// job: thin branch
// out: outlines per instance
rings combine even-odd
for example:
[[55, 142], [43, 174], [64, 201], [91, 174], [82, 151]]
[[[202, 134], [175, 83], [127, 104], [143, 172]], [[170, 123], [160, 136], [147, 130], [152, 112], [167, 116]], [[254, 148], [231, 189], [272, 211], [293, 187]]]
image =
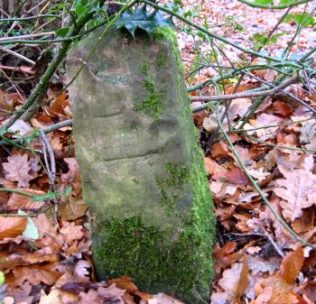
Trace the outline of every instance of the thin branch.
[[220, 128], [231, 150], [235, 156], [238, 162], [238, 163], [245, 173], [255, 189], [258, 193], [263, 201], [268, 207], [276, 219], [283, 227], [287, 232], [289, 232], [292, 237], [302, 244], [306, 246], [310, 246], [311, 248], [316, 249], [316, 245], [313, 244], [307, 241], [298, 235], [278, 213], [273, 206], [266, 197], [265, 193], [262, 190], [258, 184], [255, 180], [250, 174], [244, 163], [241, 159], [232, 142], [228, 134], [224, 128], [220, 120], [218, 114], [217, 117], [217, 121]]
[[[6, 130], [18, 119], [23, 115], [25, 111], [28, 111], [31, 106], [32, 106], [42, 98], [46, 92], [49, 81], [59, 65], [63, 60], [67, 53], [68, 49], [71, 44], [71, 40], [63, 42], [56, 55], [52, 61], [36, 86], [33, 90], [31, 94], [21, 108], [19, 112], [14, 114], [3, 126], [2, 129]], [[86, 14], [80, 17], [77, 22], [76, 26], [73, 25], [67, 36], [73, 36], [78, 34], [84, 25], [91, 17], [94, 13], [94, 11]]]
[[302, 4], [314, 1], [315, 0], [302, 0], [294, 1], [290, 3], [277, 5], [265, 4], [261, 4], [253, 2], [246, 0], [236, 0], [242, 3], [252, 7], [255, 8], [272, 9], [276, 9], [280, 10], [282, 9], [291, 8]]
[[316, 153], [316, 151], [314, 150], [307, 149], [294, 147], [289, 146], [285, 146], [277, 144], [275, 144], [265, 141], [258, 139], [248, 134], [245, 134], [245, 136], [254, 141], [263, 145], [264, 145], [275, 148], [281, 149], [285, 149], [295, 151], [300, 151], [306, 153]]
[[38, 15], [34, 16], [24, 17], [17, 18], [11, 17], [13, 18], [0, 19], [0, 23], [3, 22], [21, 21], [32, 20], [42, 18], [50, 17], [57, 18], [61, 19], [61, 16], [53, 14], [41, 14], [43, 15]]
[[[200, 26], [180, 15], [167, 8], [158, 5], [148, 0], [141, 0], [141, 1], [149, 6], [167, 13], [173, 16], [194, 28], [204, 33], [209, 36], [232, 46], [239, 50], [249, 54], [269, 60], [273, 62], [284, 62], [283, 59], [279, 59], [275, 57], [268, 56], [257, 52], [250, 49], [245, 48], [225, 38], [212, 33], [203, 27]], [[293, 66], [296, 67], [302, 67], [298, 64], [293, 62], [287, 62], [288, 64]]]
[[187, 89], [188, 92], [192, 92], [200, 89], [208, 85], [213, 83], [213, 81], [217, 82], [222, 80], [227, 79], [234, 77], [240, 73], [244, 73], [245, 71], [258, 70], [265, 70], [272, 69], [287, 76], [293, 76], [290, 74], [285, 72], [278, 68], [281, 64], [271, 65], [263, 64], [265, 65], [254, 65], [248, 66], [233, 70], [224, 74], [223, 77], [219, 76], [215, 77], [212, 81], [208, 79], [200, 83], [198, 83], [192, 86]]
[[35, 74], [35, 71], [29, 70], [29, 71], [17, 66], [18, 67], [6, 66], [0, 65], [0, 69], [2, 70], [19, 72], [26, 74], [33, 75]]
[[32, 198], [37, 196], [40, 194], [36, 194], [32, 192], [22, 190], [13, 188], [0, 188], [0, 192], [14, 193], [28, 197]]
[[[70, 119], [52, 125], [46, 128], [40, 129], [43, 130], [45, 134], [47, 134], [59, 129], [72, 125], [72, 119]], [[12, 145], [20, 143], [25, 141], [29, 139], [30, 137], [31, 136], [33, 138], [34, 136], [34, 139], [39, 137], [39, 135], [35, 136], [37, 135], [26, 135], [21, 137], [20, 137], [12, 140], [8, 139], [0, 141], [0, 145]]]
[[3, 42], [8, 43], [17, 43], [15, 42], [24, 39], [37, 37], [46, 36], [51, 36], [56, 34], [55, 31], [51, 31], [49, 32], [45, 32], [32, 34], [16, 36], [8, 37], [1, 37], [0, 39], [0, 43], [3, 44]]
[[308, 52], [304, 55], [303, 56], [299, 61], [299, 62], [303, 62], [305, 61], [312, 55], [316, 52], [316, 47], [313, 48]]
[[[291, 78], [277, 86], [271, 89], [259, 91], [257, 92], [245, 92], [227, 95], [223, 95], [203, 96], [195, 96], [191, 97], [191, 101], [211, 101], [224, 100], [228, 100], [240, 98], [249, 98], [261, 96], [265, 96], [272, 95], [282, 90], [288, 86], [294, 83], [298, 80], [298, 76], [292, 76]], [[205, 105], [205, 109], [208, 107], [206, 103]]]
[[32, 65], [35, 65], [35, 62], [32, 60], [14, 51], [7, 48], [3, 47], [0, 46], [0, 51], [2, 51], [12, 55]]
[[292, 8], [293, 7], [288, 7], [288, 9], [286, 11], [281, 17], [269, 33], [268, 35], [263, 42], [263, 43], [259, 48], [257, 51], [260, 52], [264, 45], [268, 42], [269, 42], [270, 39], [274, 33], [278, 28], [280, 24], [281, 24], [288, 14]]
[[42, 142], [43, 148], [42, 148], [47, 172], [49, 180], [50, 187], [54, 190], [54, 187], [56, 175], [56, 163], [54, 153], [48, 138], [43, 130], [41, 130], [40, 135]]

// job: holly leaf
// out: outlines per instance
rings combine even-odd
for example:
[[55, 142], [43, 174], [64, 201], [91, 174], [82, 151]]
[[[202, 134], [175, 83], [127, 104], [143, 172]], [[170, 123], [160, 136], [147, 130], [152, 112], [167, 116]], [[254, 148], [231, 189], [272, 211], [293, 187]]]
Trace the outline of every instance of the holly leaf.
[[136, 29], [140, 29], [144, 31], [150, 35], [152, 35], [156, 28], [165, 26], [174, 27], [174, 24], [171, 17], [167, 17], [162, 13], [158, 10], [148, 11], [146, 5], [136, 8], [134, 12], [124, 12], [121, 16], [117, 21], [115, 25], [117, 29], [126, 28], [133, 37], [135, 37]]

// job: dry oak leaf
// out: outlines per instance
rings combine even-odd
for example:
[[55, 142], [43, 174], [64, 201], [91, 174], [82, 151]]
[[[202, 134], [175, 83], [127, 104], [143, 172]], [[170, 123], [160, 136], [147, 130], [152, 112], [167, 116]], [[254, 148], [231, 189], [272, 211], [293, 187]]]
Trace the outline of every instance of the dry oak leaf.
[[18, 266], [24, 266], [37, 264], [50, 262], [50, 263], [59, 261], [59, 257], [57, 254], [53, 254], [49, 248], [44, 248], [35, 252], [29, 253], [21, 253], [17, 254], [17, 253], [9, 255], [9, 256], [5, 258], [1, 258], [0, 269], [12, 269]]
[[276, 195], [284, 200], [280, 202], [283, 212], [284, 217], [289, 218], [292, 222], [303, 214], [302, 209], [310, 207], [313, 205], [316, 205], [316, 175], [309, 171], [299, 169], [285, 173], [285, 179], [280, 179], [276, 181], [277, 187], [273, 189]]
[[26, 227], [27, 223], [27, 219], [23, 217], [6, 217], [0, 216], [0, 240], [2, 240], [5, 238], [13, 238], [22, 234], [24, 231]]
[[301, 270], [302, 267], [304, 263], [304, 248], [300, 247], [298, 248], [292, 252], [288, 253], [283, 260], [281, 264], [280, 271], [281, 276], [286, 282], [290, 284], [294, 284], [297, 276]]
[[84, 234], [82, 230], [83, 228], [83, 226], [79, 225], [75, 225], [75, 223], [73, 222], [63, 222], [63, 227], [60, 229], [60, 233], [65, 241], [69, 244], [68, 245], [72, 244], [75, 240], [79, 240], [83, 238]]
[[69, 304], [73, 303], [73, 304], [78, 302], [78, 296], [72, 293], [67, 292], [62, 290], [53, 288], [47, 295], [45, 293], [42, 289], [41, 292], [41, 296], [39, 304], [65, 304], [65, 303]]
[[297, 304], [299, 303], [298, 299], [293, 291], [294, 286], [288, 283], [282, 279], [280, 275], [276, 274], [275, 276], [270, 276], [265, 279], [259, 280], [255, 287], [256, 293], [257, 296], [255, 300], [250, 302], [250, 304]]
[[28, 281], [33, 285], [38, 285], [43, 282], [43, 283], [48, 285], [52, 285], [58, 280], [61, 275], [62, 277], [62, 273], [53, 270], [56, 264], [52, 263], [53, 264], [41, 265], [34, 265], [31, 267], [27, 266], [23, 267], [19, 267], [15, 269], [13, 269], [13, 274], [15, 278], [15, 281], [16, 285], [21, 285], [24, 281]]
[[159, 293], [156, 295], [154, 295], [152, 299], [149, 299], [148, 304], [184, 304], [184, 303], [167, 295], [163, 293]]
[[247, 286], [248, 280], [248, 264], [246, 260], [242, 263], [237, 263], [233, 264], [231, 268], [224, 271], [222, 279], [220, 279], [218, 283], [225, 292], [213, 292], [211, 298], [211, 304], [232, 303], [240, 303], [240, 299], [241, 295], [245, 292]]
[[[12, 193], [9, 199], [5, 205], [5, 210], [16, 211], [20, 209], [26, 210], [30, 210], [34, 211], [40, 209], [46, 203], [42, 202], [39, 202], [35, 201], [30, 197], [24, 196], [16, 193]], [[46, 193], [43, 191], [31, 189], [25, 189], [26, 191], [37, 195], [42, 195]]]
[[36, 177], [35, 173], [41, 169], [38, 165], [38, 160], [34, 158], [29, 159], [27, 154], [20, 155], [22, 154], [14, 154], [6, 159], [9, 160], [2, 164], [5, 172], [5, 178], [11, 181], [18, 182], [18, 187], [28, 187], [30, 181]]

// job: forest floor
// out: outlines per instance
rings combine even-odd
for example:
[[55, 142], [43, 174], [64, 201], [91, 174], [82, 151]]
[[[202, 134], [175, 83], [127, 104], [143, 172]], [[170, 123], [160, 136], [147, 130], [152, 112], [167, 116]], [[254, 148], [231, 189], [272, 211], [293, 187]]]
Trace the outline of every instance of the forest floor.
[[[276, 96], [265, 98], [249, 120], [243, 124], [241, 120], [251, 107], [254, 98], [240, 97], [230, 101], [220, 128], [214, 111], [204, 110], [193, 115], [194, 122], [201, 132], [201, 145], [205, 153], [205, 167], [208, 173], [218, 224], [217, 242], [214, 249], [215, 269], [211, 300], [212, 304], [239, 303], [263, 304], [286, 303], [312, 304], [316, 302], [316, 249], [292, 236], [292, 231], [311, 244], [316, 244], [316, 170], [315, 163], [316, 141], [316, 123], [312, 112], [302, 104]], [[60, 70], [48, 89], [45, 105], [29, 122], [18, 121], [10, 128], [28, 139], [28, 147], [2, 141], [0, 148], [0, 184], [5, 188], [20, 191], [0, 191], [0, 257], [1, 261], [0, 284], [5, 274], [5, 283], [0, 290], [0, 301], [6, 304], [20, 303], [61, 304], [71, 303], [174, 304], [181, 302], [162, 293], [155, 295], [142, 291], [127, 277], [116, 278], [108, 282], [95, 282], [91, 257], [91, 242], [87, 226], [87, 206], [82, 199], [80, 176], [69, 121], [72, 117], [67, 92], [58, 93], [63, 86]], [[244, 47], [258, 49], [263, 36], [270, 32], [284, 14], [284, 10], [255, 9], [234, 0], [185, 0], [182, 5], [188, 16], [197, 24], [206, 25], [210, 31]], [[247, 63], [258, 64], [263, 62], [225, 44], [207, 39], [181, 23], [177, 23], [179, 47], [186, 70], [188, 88], [220, 75], [233, 67], [237, 69]], [[24, 102], [44, 63], [40, 61], [38, 51], [31, 59], [39, 64], [33, 70], [27, 61], [12, 68], [12, 54], [3, 53], [0, 49], [0, 69], [9, 85], [3, 86], [0, 92], [0, 124]], [[295, 37], [298, 27], [297, 20], [293, 18], [280, 25], [271, 44], [264, 48], [266, 54], [277, 57], [288, 47], [288, 43], [295, 36], [294, 44], [289, 51], [289, 58], [299, 58], [316, 44], [315, 22], [305, 27]], [[224, 94], [242, 93], [273, 81], [277, 75], [274, 69], [267, 69], [243, 73], [242, 78], [232, 77], [221, 85]], [[307, 87], [297, 84], [287, 87], [288, 92], [312, 107], [316, 107], [315, 83], [312, 79]], [[191, 97], [216, 95], [215, 87], [210, 85], [190, 92]], [[291, 10], [298, 16], [305, 11], [315, 13], [315, 2]], [[33, 132], [35, 128], [48, 128], [57, 123], [63, 124], [47, 134]], [[56, 175], [52, 177], [52, 167], [45, 162], [53, 159], [56, 166]], [[20, 73], [18, 81], [12, 80], [12, 69]], [[198, 100], [193, 103], [193, 108], [204, 104]], [[277, 216], [271, 212], [270, 206], [277, 211]], [[224, 114], [225, 108], [218, 107], [219, 112]], [[287, 231], [282, 221], [292, 229]]]

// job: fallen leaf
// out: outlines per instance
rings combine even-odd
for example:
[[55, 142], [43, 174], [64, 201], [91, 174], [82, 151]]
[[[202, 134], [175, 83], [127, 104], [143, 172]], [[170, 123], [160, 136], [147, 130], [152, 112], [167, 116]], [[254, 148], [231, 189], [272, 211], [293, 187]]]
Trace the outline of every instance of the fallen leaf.
[[309, 171], [303, 170], [298, 169], [285, 173], [285, 179], [278, 179], [276, 182], [276, 186], [273, 190], [275, 194], [279, 197], [283, 199], [280, 203], [283, 210], [282, 212], [284, 216], [292, 221], [301, 216], [303, 213], [302, 209], [307, 208], [313, 205], [316, 205], [316, 175]]
[[293, 285], [289, 284], [282, 279], [280, 275], [276, 274], [276, 275], [265, 278], [258, 281], [255, 288], [257, 297], [251, 304], [267, 304], [265, 303], [274, 304], [299, 304], [298, 300], [295, 294], [292, 290], [293, 290]]
[[86, 260], [81, 260], [77, 262], [74, 268], [74, 275], [75, 275], [82, 281], [89, 281], [91, 275], [91, 271], [93, 267], [91, 263]]
[[58, 206], [59, 214], [63, 220], [68, 221], [70, 221], [75, 220], [84, 216], [88, 208], [88, 204], [87, 206], [83, 201], [79, 201], [73, 202], [68, 201], [68, 202], [63, 203]]
[[28, 155], [26, 154], [20, 155], [22, 154], [14, 154], [8, 157], [6, 162], [2, 163], [5, 174], [5, 178], [11, 181], [18, 182], [18, 187], [28, 187], [30, 181], [36, 177], [35, 173], [39, 171], [40, 167], [39, 168], [37, 159], [33, 158], [28, 159]]
[[54, 304], [77, 303], [79, 297], [77, 295], [58, 289], [53, 288], [47, 295], [45, 293], [42, 289], [41, 292], [41, 297], [39, 303], [40, 304]]
[[279, 115], [283, 117], [289, 117], [292, 113], [293, 115], [293, 110], [288, 104], [283, 101], [277, 101], [273, 103], [273, 109], [274, 113]]
[[6, 217], [0, 216], [0, 240], [2, 240], [5, 238], [13, 238], [22, 234], [26, 228], [27, 224], [27, 219], [24, 217]]
[[82, 230], [84, 226], [80, 225], [75, 225], [75, 223], [73, 222], [65, 222], [64, 221], [63, 226], [60, 230], [60, 233], [65, 241], [70, 245], [72, 244], [74, 240], [78, 240], [82, 239], [84, 235]]
[[31, 267], [27, 266], [23, 267], [18, 267], [14, 269], [13, 270], [13, 274], [15, 278], [15, 283], [18, 285], [22, 284], [25, 280], [29, 281], [32, 285], [38, 285], [42, 283], [49, 285], [53, 285], [59, 278], [59, 277], [63, 274], [54, 270], [55, 264], [53, 263], [54, 264], [40, 265], [35, 265]]
[[[35, 211], [41, 208], [46, 203], [42, 202], [39, 202], [35, 201], [30, 197], [29, 197], [15, 193], [12, 193], [9, 199], [5, 205], [5, 209], [9, 211], [16, 211], [20, 209], [25, 210]], [[46, 192], [37, 190], [29, 189], [25, 189], [25, 191], [38, 195], [41, 195], [46, 194], [44, 193]]]
[[167, 295], [163, 293], [158, 293], [158, 294], [153, 296], [153, 298], [148, 301], [148, 304], [184, 304], [184, 303]]
[[248, 266], [245, 266], [245, 263], [234, 263], [230, 269], [224, 270], [222, 277], [218, 282], [219, 286], [225, 291], [223, 292], [213, 292], [211, 298], [212, 304], [229, 303], [234, 303], [239, 296], [240, 298], [240, 293], [244, 291], [245, 283], [248, 277], [248, 269], [247, 271]]
[[302, 247], [300, 247], [295, 250], [287, 254], [283, 260], [282, 261], [280, 269], [280, 273], [282, 278], [289, 284], [294, 284], [297, 276], [299, 273], [304, 263], [304, 251]]

